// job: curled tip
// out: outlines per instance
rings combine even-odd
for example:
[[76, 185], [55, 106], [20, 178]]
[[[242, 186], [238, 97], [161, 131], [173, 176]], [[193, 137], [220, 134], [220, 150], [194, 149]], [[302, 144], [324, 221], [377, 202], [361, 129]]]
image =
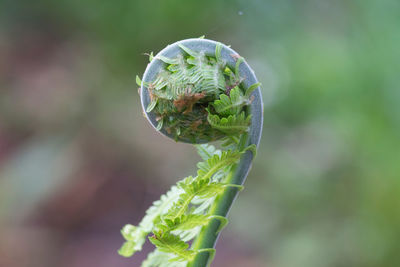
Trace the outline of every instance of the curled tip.
[[[249, 136], [255, 139], [249, 143], [258, 144], [262, 125], [262, 103], [259, 85], [254, 73], [245, 61], [240, 57], [240, 65], [237, 58], [230, 56], [238, 53], [227, 46], [215, 41], [201, 38], [181, 40], [169, 45], [156, 55], [148, 65], [142, 79], [137, 78], [137, 82], [141, 81], [141, 87], [140, 94], [142, 106], [145, 116], [155, 129], [166, 136], [180, 142], [201, 144], [220, 139], [226, 135], [208, 124], [206, 107], [208, 103], [218, 99], [220, 94], [225, 90], [230, 91], [230, 86], [240, 84], [243, 88], [244, 92], [243, 96], [247, 96], [246, 92], [251, 93], [253, 100], [250, 105], [251, 121], [249, 130]], [[185, 86], [174, 86], [175, 80], [165, 76], [169, 71], [173, 72], [185, 67], [186, 64], [196, 64], [193, 66], [201, 66], [208, 58], [222, 76], [211, 82], [197, 73], [191, 73], [192, 80], [183, 82]], [[233, 76], [246, 78], [226, 85], [228, 79], [224, 78], [226, 69], [230, 69]], [[182, 55], [188, 56], [188, 63], [179, 59], [183, 59]], [[171, 87], [169, 91], [165, 90], [167, 83]], [[172, 116], [169, 110], [175, 110]], [[169, 59], [168, 63], [164, 59]], [[179, 118], [175, 115], [179, 113]]]

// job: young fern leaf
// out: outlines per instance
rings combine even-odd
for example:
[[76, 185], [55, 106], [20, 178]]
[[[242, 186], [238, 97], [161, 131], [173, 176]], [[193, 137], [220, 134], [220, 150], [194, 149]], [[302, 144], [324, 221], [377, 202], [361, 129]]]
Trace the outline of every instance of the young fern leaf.
[[155, 107], [157, 105], [158, 99], [156, 99], [152, 101], [148, 106], [146, 110], [146, 112], [151, 112]]
[[136, 75], [136, 83], [140, 88], [142, 84], [142, 81], [138, 75]]
[[165, 219], [163, 222], [158, 225], [157, 224], [157, 228], [164, 232], [179, 231], [185, 231], [190, 230], [196, 227], [208, 225], [208, 224], [212, 219], [216, 219], [221, 221], [221, 230], [229, 222], [225, 217], [213, 215], [201, 214], [190, 214], [188, 215], [183, 215], [173, 220], [169, 219]]
[[173, 254], [177, 256], [169, 260], [170, 262], [177, 261], [191, 261], [197, 252], [192, 250], [188, 250], [189, 245], [180, 239], [179, 237], [169, 233], [164, 233], [160, 231], [158, 232], [154, 232], [154, 235], [149, 237], [150, 242], [156, 246], [159, 251]]
[[241, 152], [229, 150], [225, 151], [222, 151], [221, 155], [214, 154], [214, 155], [205, 161], [203, 162], [198, 163], [197, 166], [199, 169], [197, 173], [198, 177], [198, 178], [203, 179], [211, 178], [213, 174], [214, 174], [219, 170], [230, 166], [238, 162], [240, 158], [241, 154]]
[[257, 146], [254, 144], [251, 145], [247, 147], [243, 150], [241, 151], [244, 152], [248, 150], [252, 152], [254, 158], [256, 157], [257, 153]]
[[246, 98], [249, 99], [253, 91], [259, 87], [260, 85], [261, 87], [261, 83], [256, 83], [252, 85], [246, 90], [245, 95]]
[[163, 124], [164, 120], [163, 118], [159, 118], [161, 119], [159, 120], [157, 125], [156, 130], [158, 130], [158, 131], [162, 129]]
[[195, 205], [197, 205], [193, 212], [193, 214], [202, 214], [206, 212], [208, 208], [212, 205], [215, 200], [215, 197], [210, 197], [212, 198], [203, 199], [205, 198], [196, 198], [191, 202]]
[[144, 243], [148, 234], [154, 229], [155, 222], [158, 221], [160, 216], [167, 212], [167, 211], [173, 203], [173, 202], [177, 200], [182, 192], [182, 190], [176, 186], [172, 186], [169, 192], [161, 196], [160, 200], [155, 201], [151, 207], [146, 211], [146, 216], [142, 220], [137, 227], [129, 224], [123, 227], [121, 233], [126, 241], [122, 246], [118, 252], [121, 256], [128, 257], [132, 256], [136, 252], [141, 250]]
[[[176, 257], [168, 257], [168, 263], [172, 264], [166, 266], [174, 266], [174, 262], [183, 262], [185, 267], [188, 262], [192, 261], [196, 254], [199, 253], [206, 252], [210, 254], [213, 259], [215, 253], [215, 249], [202, 249], [197, 251], [189, 249], [189, 245], [180, 239], [179, 237], [169, 233], [164, 233], [161, 231], [153, 233], [154, 235], [149, 237], [150, 242], [156, 246], [158, 251], [174, 255]], [[159, 259], [153, 259], [153, 261], [157, 261]]]
[[208, 184], [207, 188], [203, 188], [205, 189], [201, 191], [199, 191], [198, 196], [200, 198], [208, 199], [219, 195], [224, 192], [225, 189], [228, 188], [235, 188], [239, 189], [239, 191], [243, 189], [243, 186], [234, 184], [226, 184], [215, 182]]
[[242, 112], [238, 115], [230, 115], [227, 117], [222, 117], [222, 118], [218, 115], [214, 115], [210, 113], [208, 115], [207, 119], [210, 124], [213, 128], [217, 129], [229, 135], [244, 133], [248, 131], [251, 121], [251, 115], [245, 116], [245, 112]]
[[219, 100], [215, 100], [213, 104], [212, 104], [218, 114], [223, 115], [221, 116], [237, 115], [241, 112], [243, 107], [251, 103], [250, 102], [250, 101], [247, 97], [243, 96], [239, 87], [235, 87], [230, 91], [230, 95], [228, 96], [225, 94], [221, 94]]
[[158, 59], [164, 62], [165, 63], [173, 65], [178, 64], [179, 60], [178, 62], [178, 59], [171, 59], [161, 55], [157, 55], [156, 58], [157, 59]]
[[217, 43], [216, 48], [215, 55], [215, 59], [216, 57], [217, 62], [222, 62], [221, 54], [222, 50], [222, 45], [221, 43]]
[[203, 144], [199, 145], [195, 145], [195, 146], [197, 149], [198, 153], [203, 160], [205, 161], [212, 157], [213, 155], [217, 155], [220, 156], [221, 154], [221, 150], [216, 149], [215, 146], [207, 144]]
[[[193, 186], [194, 182], [192, 177], [189, 177], [184, 180], [177, 185], [184, 190], [184, 194], [183, 192], [179, 197], [179, 198], [173, 205], [165, 217], [166, 218], [173, 220], [185, 214], [186, 211], [189, 205], [193, 199], [196, 195], [196, 190]], [[199, 186], [205, 186], [205, 183], [203, 183], [203, 184]]]
[[154, 55], [153, 52], [150, 52], [149, 57], [149, 62], [150, 62], [154, 59]]
[[243, 57], [239, 57], [236, 62], [235, 69], [235, 74], [237, 78], [241, 78], [239, 76], [239, 72], [240, 64], [244, 62], [244, 61]]
[[196, 85], [195, 87], [195, 91], [202, 91], [219, 93], [219, 90], [225, 90], [225, 78], [221, 69], [219, 65], [211, 62], [207, 58], [203, 53], [199, 53], [192, 50], [182, 45], [179, 45], [179, 47], [191, 56], [186, 60], [191, 65], [191, 73], [193, 76], [190, 82]]
[[173, 262], [169, 261], [172, 260], [175, 256], [174, 254], [170, 253], [163, 252], [157, 249], [156, 248], [153, 252], [149, 253], [147, 258], [144, 262], [143, 260], [141, 267], [185, 267], [187, 266], [187, 262]]
[[188, 54], [193, 57], [195, 58], [199, 56], [199, 53], [192, 50], [181, 44], [178, 44], [178, 46]]
[[223, 143], [222, 142], [221, 146], [227, 149], [229, 149], [231, 147], [236, 147], [239, 143], [239, 135], [235, 134], [237, 135], [231, 135], [226, 137], [222, 139]]
[[228, 167], [237, 162], [240, 158], [241, 152], [229, 151], [230, 150], [222, 152], [221, 156], [215, 155], [203, 162], [198, 163], [198, 176], [194, 178], [190, 176], [178, 183], [178, 187], [185, 191], [179, 197], [179, 198], [173, 205], [165, 217], [175, 220], [174, 219], [183, 215], [192, 201], [196, 196], [200, 198], [205, 198], [214, 196], [223, 191], [219, 188], [217, 183], [210, 183], [210, 180], [213, 175], [220, 170]]
[[[213, 197], [221, 193], [225, 188], [227, 186], [221, 183], [213, 182], [210, 183], [210, 178], [200, 178], [202, 179], [197, 178], [189, 183], [180, 185], [185, 191], [186, 193], [182, 194], [180, 200], [178, 200], [178, 204], [176, 207], [180, 211], [183, 203], [186, 204], [186, 209], [195, 197], [201, 199], [205, 199]], [[175, 218], [181, 215], [181, 213], [175, 212], [171, 210], [168, 214], [173, 214]]]

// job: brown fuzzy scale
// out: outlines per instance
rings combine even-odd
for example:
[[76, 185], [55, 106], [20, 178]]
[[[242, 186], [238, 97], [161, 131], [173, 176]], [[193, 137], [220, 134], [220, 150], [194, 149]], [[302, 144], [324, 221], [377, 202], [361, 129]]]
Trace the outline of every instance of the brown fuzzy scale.
[[185, 94], [181, 96], [180, 96], [178, 100], [174, 100], [174, 105], [178, 110], [180, 113], [182, 110], [186, 110], [182, 113], [185, 115], [186, 115], [191, 112], [192, 112], [193, 106], [195, 104], [201, 99], [203, 99], [206, 95], [205, 91], [200, 93], [190, 94]]

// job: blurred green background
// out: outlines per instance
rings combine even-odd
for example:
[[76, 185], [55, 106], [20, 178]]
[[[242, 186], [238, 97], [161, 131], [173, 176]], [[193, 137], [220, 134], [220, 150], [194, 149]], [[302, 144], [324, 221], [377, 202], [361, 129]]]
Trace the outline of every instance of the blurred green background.
[[146, 245], [144, 251], [129, 260], [118, 256], [117, 251], [123, 240], [118, 231], [126, 223], [137, 224], [148, 206], [178, 179], [195, 172], [195, 164], [199, 159], [191, 146], [169, 140], [156, 133], [143, 117], [134, 77], [143, 73], [148, 61], [143, 53], [160, 50], [167, 45], [181, 39], [202, 36], [228, 44], [246, 58], [263, 84], [265, 122], [263, 136], [258, 155], [245, 187], [230, 214], [230, 223], [219, 240], [214, 267], [294, 267], [400, 266], [400, 4], [398, 0], [277, 1], [249, 0], [221, 1], [135, 0], [70, 0], [60, 1], [2, 0], [0, 4], [0, 267], [81, 267], [138, 266], [152, 246]]

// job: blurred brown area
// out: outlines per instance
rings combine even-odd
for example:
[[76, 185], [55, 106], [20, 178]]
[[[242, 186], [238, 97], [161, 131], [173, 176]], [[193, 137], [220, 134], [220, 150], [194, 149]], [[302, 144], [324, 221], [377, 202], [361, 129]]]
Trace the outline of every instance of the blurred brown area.
[[192, 146], [176, 143], [157, 134], [143, 118], [134, 77], [143, 73], [147, 63], [146, 52], [158, 51], [168, 44], [178, 40], [202, 35], [229, 44], [246, 58], [263, 84], [265, 111], [264, 135], [252, 172], [230, 215], [230, 223], [219, 241], [214, 266], [248, 267], [333, 266], [399, 266], [399, 258], [400, 132], [399, 45], [400, 7], [398, 1], [316, 1], [185, 1], [56, 1], [2, 0], [0, 4], [0, 267], [44, 267], [137, 266], [153, 248], [147, 243], [143, 252], [127, 260], [116, 253], [123, 241], [119, 231], [125, 223], [137, 224], [150, 204], [180, 178], [196, 172], [195, 164], [198, 159]]

